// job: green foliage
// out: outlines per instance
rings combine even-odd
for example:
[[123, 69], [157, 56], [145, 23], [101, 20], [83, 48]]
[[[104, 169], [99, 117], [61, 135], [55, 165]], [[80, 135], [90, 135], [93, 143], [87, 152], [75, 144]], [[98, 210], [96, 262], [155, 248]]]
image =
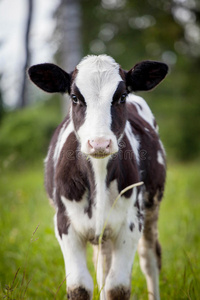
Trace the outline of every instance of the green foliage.
[[[0, 197], [1, 201], [0, 220], [0, 229], [1, 233], [0, 242], [0, 298], [21, 300], [22, 299], [53, 299], [66, 299], [64, 262], [60, 248], [54, 235], [53, 222], [54, 211], [48, 203], [43, 187], [43, 173], [42, 164], [39, 165], [31, 165], [27, 168], [14, 170], [5, 168], [0, 170], [4, 176], [0, 176]], [[159, 237], [162, 247], [163, 264], [160, 279], [161, 299], [165, 300], [198, 300], [200, 293], [200, 269], [199, 254], [200, 240], [199, 236], [200, 224], [199, 218], [200, 208], [199, 196], [200, 192], [199, 177], [199, 162], [185, 164], [169, 164], [166, 191], [161, 207], [159, 223]], [[145, 279], [140, 270], [138, 257], [136, 255], [132, 276], [132, 299], [147, 300], [147, 295]], [[92, 246], [88, 247], [88, 266], [95, 283], [95, 273], [92, 261]], [[94, 300], [98, 299], [98, 290], [96, 285]]]
[[[60, 119], [59, 102], [56, 96], [55, 99], [51, 100], [38, 105], [21, 110], [16, 111], [9, 113], [5, 115], [0, 128], [0, 159], [6, 164], [13, 162], [18, 164], [30, 162], [36, 160], [39, 158], [43, 158], [46, 154], [49, 142], [51, 138], [53, 132], [59, 123]], [[58, 101], [58, 105], [56, 102]]]

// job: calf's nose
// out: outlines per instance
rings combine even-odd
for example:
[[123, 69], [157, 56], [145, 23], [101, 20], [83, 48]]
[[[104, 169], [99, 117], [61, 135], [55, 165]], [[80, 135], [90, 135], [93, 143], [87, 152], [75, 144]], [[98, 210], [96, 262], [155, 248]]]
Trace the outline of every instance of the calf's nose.
[[109, 150], [110, 145], [111, 141], [110, 139], [98, 138], [90, 140], [88, 142], [91, 149], [92, 150], [96, 152], [101, 151], [99, 152], [103, 151], [107, 152], [107, 150]]
[[111, 154], [111, 141], [110, 139], [100, 138], [95, 138], [88, 141], [88, 154], [96, 158], [103, 158]]

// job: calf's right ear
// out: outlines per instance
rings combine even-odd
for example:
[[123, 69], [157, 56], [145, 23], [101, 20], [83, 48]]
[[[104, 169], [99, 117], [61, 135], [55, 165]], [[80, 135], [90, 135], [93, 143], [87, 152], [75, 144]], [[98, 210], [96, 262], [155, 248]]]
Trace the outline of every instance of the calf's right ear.
[[62, 93], [70, 92], [71, 76], [59, 67], [53, 64], [47, 63], [43, 64], [34, 65], [28, 69], [28, 73], [31, 80], [36, 85], [43, 90], [49, 93], [56, 93], [54, 92]]

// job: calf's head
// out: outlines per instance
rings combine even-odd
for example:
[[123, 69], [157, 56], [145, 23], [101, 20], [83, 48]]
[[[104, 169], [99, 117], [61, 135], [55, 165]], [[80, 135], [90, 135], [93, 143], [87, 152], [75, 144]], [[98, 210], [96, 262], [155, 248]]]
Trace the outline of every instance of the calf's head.
[[96, 158], [102, 158], [118, 151], [118, 145], [124, 131], [126, 120], [127, 107], [126, 106], [126, 98], [128, 94], [133, 91], [145, 91], [150, 90], [162, 81], [167, 74], [168, 68], [166, 64], [153, 61], [144, 61], [135, 65], [129, 72], [125, 71], [110, 57], [103, 54], [98, 56], [88, 56], [81, 61], [72, 73], [67, 73], [59, 67], [53, 64], [46, 63], [32, 66], [28, 71], [31, 80], [39, 87], [43, 90], [50, 93], [56, 92], [69, 94], [72, 102], [70, 114], [74, 125], [74, 129], [81, 146], [81, 151]]

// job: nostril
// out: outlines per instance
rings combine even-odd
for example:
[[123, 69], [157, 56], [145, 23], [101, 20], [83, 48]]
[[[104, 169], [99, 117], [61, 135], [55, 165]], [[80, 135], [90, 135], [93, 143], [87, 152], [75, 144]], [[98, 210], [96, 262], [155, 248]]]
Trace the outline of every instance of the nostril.
[[107, 149], [110, 147], [111, 141], [110, 139], [109, 142], [106, 148]]
[[88, 143], [89, 147], [93, 149], [92, 143], [93, 145], [94, 140], [92, 140], [90, 141], [89, 139]]

